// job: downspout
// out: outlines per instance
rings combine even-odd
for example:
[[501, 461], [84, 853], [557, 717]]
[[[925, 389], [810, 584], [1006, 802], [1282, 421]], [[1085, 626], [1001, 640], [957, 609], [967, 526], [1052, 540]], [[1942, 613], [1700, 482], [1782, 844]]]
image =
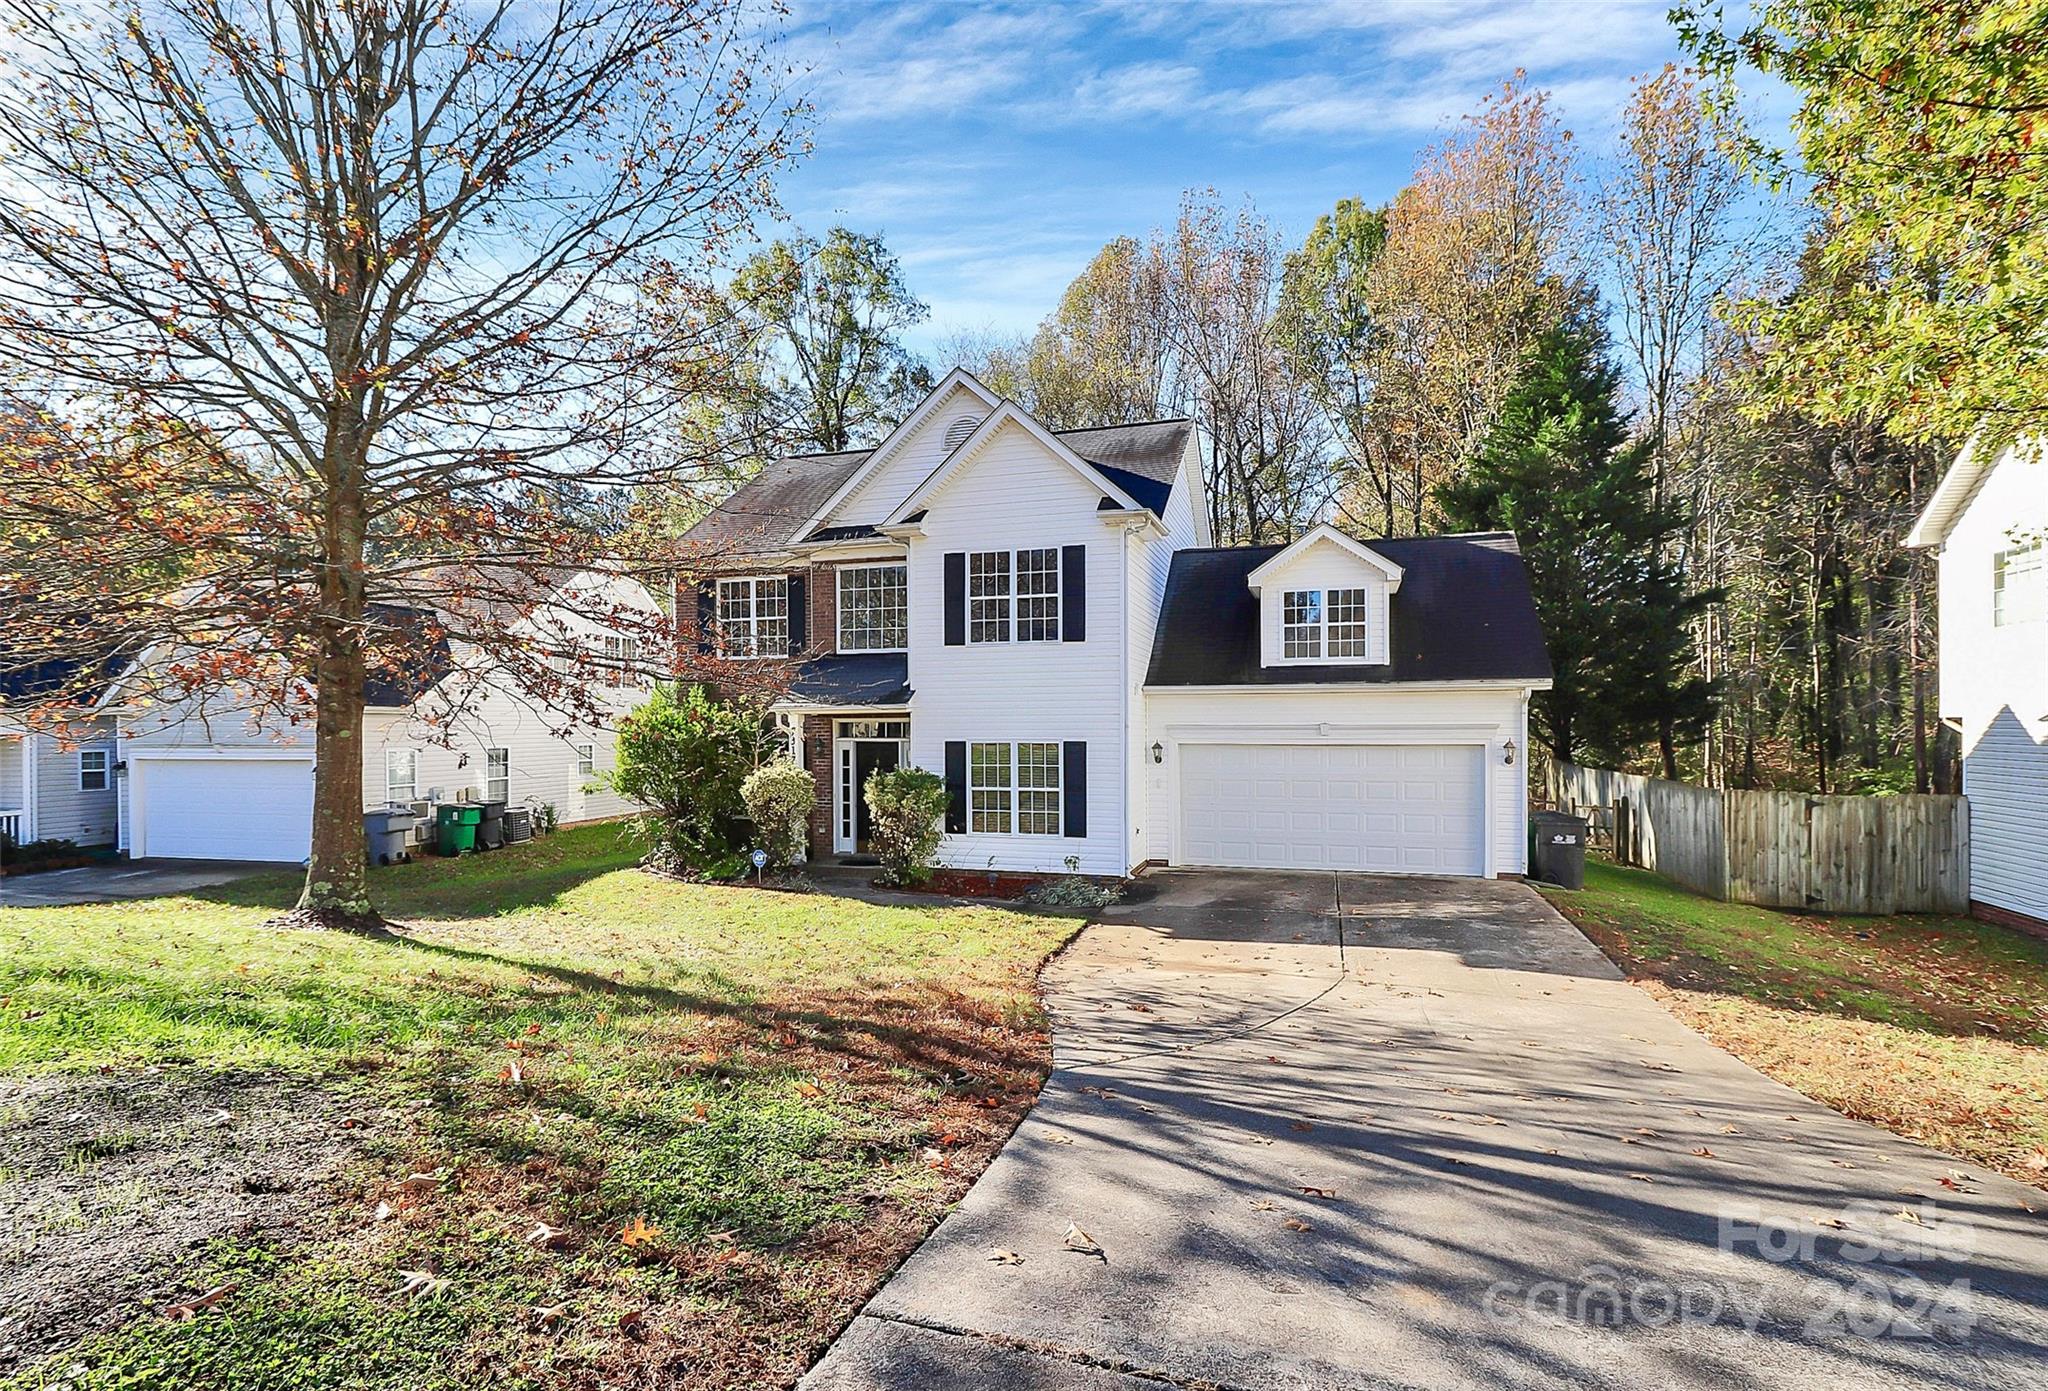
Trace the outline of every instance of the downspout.
[[39, 840], [39, 735], [25, 731], [21, 740], [23, 763], [23, 844]]

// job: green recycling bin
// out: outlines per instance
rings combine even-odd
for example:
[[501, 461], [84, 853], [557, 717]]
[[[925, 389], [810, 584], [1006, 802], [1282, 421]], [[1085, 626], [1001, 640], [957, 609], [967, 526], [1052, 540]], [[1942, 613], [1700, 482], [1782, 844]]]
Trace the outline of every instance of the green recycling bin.
[[452, 856], [475, 851], [478, 827], [483, 817], [483, 807], [471, 805], [444, 805], [438, 808], [437, 819], [438, 854]]

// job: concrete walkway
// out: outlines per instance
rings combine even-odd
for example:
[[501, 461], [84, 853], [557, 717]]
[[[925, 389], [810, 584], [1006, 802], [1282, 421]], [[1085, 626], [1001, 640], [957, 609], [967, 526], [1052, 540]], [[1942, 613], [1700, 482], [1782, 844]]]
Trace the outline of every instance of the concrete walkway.
[[[934, 1388], [1074, 1389], [1463, 1387], [2041, 1387], [2048, 1364], [2048, 1196], [1832, 1113], [1738, 1063], [1677, 1023], [1524, 886], [1476, 881], [1182, 872], [1152, 877], [1047, 972], [1057, 1064], [1039, 1105], [956, 1211], [894, 1276], [802, 1385], [810, 1391]], [[1073, 1223], [1101, 1254], [1068, 1249]]]
[[255, 874], [297, 865], [266, 862], [144, 859], [0, 878], [0, 907], [64, 906], [132, 900], [183, 893]]

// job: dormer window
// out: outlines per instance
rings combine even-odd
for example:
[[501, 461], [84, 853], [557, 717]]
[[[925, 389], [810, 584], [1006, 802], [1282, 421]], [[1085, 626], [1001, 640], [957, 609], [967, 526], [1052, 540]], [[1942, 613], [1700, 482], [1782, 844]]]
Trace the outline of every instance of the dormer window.
[[1321, 589], [1283, 591], [1282, 656], [1289, 660], [1363, 660], [1368, 656], [1367, 633], [1367, 592], [1363, 588]]
[[946, 428], [943, 438], [943, 446], [946, 453], [950, 454], [968, 439], [980, 423], [979, 419], [971, 415], [963, 415], [950, 422]]

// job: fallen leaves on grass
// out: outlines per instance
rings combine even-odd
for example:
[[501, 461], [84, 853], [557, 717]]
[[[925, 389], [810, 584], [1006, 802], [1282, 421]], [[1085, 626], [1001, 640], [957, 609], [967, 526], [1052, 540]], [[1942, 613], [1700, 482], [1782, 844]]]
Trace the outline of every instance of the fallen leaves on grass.
[[555, 1227], [545, 1222], [540, 1222], [524, 1237], [527, 1243], [549, 1250], [559, 1249], [567, 1243], [568, 1232], [564, 1229]]
[[239, 1288], [236, 1282], [228, 1282], [216, 1287], [194, 1300], [169, 1306], [163, 1311], [165, 1317], [175, 1322], [182, 1322], [196, 1317], [201, 1311], [216, 1306]]
[[629, 1249], [652, 1243], [661, 1236], [661, 1229], [648, 1224], [642, 1216], [636, 1215], [631, 1223], [619, 1233], [620, 1242]]
[[397, 1293], [402, 1297], [416, 1301], [439, 1296], [448, 1290], [452, 1283], [449, 1279], [427, 1271], [402, 1269], [397, 1272], [403, 1281]]

